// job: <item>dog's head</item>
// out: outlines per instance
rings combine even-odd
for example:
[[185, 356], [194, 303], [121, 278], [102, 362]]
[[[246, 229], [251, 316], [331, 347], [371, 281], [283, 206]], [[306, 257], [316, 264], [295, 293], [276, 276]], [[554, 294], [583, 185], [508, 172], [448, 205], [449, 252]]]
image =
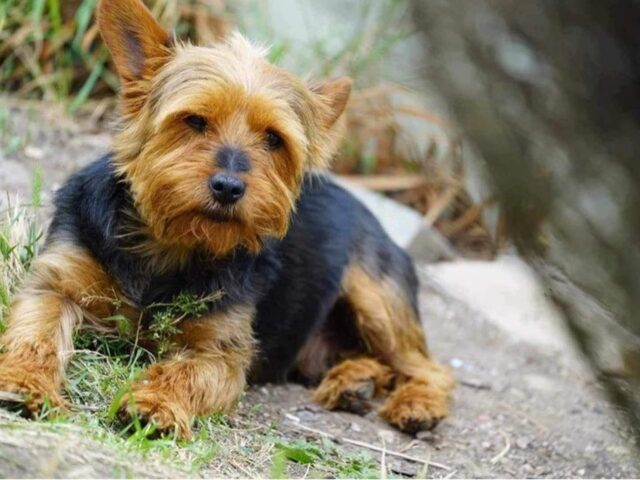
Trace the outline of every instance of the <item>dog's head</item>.
[[157, 240], [169, 246], [202, 247], [216, 255], [223, 255], [240, 245], [254, 252], [260, 249], [264, 237], [285, 235], [305, 169], [325, 166], [334, 152], [338, 138], [337, 124], [350, 94], [351, 80], [346, 78], [310, 85], [286, 71], [267, 62], [265, 49], [257, 47], [237, 33], [212, 46], [196, 46], [175, 41], [156, 21], [141, 0], [101, 0], [98, 9], [98, 24], [121, 79], [122, 115], [120, 130], [114, 141], [117, 168], [129, 183], [139, 215]]

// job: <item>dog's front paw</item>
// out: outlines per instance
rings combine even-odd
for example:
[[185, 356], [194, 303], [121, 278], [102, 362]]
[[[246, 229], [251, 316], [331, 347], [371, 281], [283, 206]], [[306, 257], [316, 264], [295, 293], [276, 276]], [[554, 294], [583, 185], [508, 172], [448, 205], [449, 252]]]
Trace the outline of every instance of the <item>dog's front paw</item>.
[[45, 404], [51, 407], [65, 408], [65, 402], [57, 390], [54, 375], [50, 375], [42, 368], [30, 368], [21, 361], [16, 361], [6, 355], [0, 356], [0, 407], [12, 411], [17, 411], [26, 417], [33, 417], [37, 415]]
[[143, 424], [152, 423], [156, 426], [158, 432], [163, 433], [175, 432], [177, 437], [181, 439], [190, 439], [192, 418], [187, 410], [173, 392], [166, 390], [152, 381], [148, 380], [133, 384], [131, 391], [124, 395], [120, 403], [119, 416], [122, 421], [129, 421], [136, 416]]
[[444, 418], [448, 415], [448, 407], [449, 401], [447, 393], [427, 384], [415, 382], [410, 382], [401, 386], [391, 394], [379, 411], [380, 416], [392, 425], [404, 432], [409, 433], [432, 429]]

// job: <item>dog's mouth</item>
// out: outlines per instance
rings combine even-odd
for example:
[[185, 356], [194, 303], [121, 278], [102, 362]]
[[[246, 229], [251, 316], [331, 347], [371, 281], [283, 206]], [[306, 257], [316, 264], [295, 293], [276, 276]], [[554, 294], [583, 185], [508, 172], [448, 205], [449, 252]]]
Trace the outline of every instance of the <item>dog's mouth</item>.
[[235, 215], [234, 215], [232, 210], [225, 208], [209, 208], [201, 211], [199, 213], [204, 216], [208, 219], [214, 222], [218, 223], [222, 223], [229, 222], [235, 219]]

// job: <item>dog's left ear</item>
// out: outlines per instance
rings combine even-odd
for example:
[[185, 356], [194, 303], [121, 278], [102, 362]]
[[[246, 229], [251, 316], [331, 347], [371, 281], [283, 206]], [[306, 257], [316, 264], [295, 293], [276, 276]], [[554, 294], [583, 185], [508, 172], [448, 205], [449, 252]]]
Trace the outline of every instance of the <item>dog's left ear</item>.
[[106, 44], [110, 51], [122, 83], [123, 90], [127, 89], [133, 83], [143, 78], [151, 76], [160, 65], [164, 64], [169, 55], [170, 36], [155, 19], [141, 0], [100, 0], [97, 10], [97, 18], [99, 29]]
[[325, 118], [325, 128], [330, 128], [335, 123], [345, 110], [351, 91], [353, 82], [351, 78], [347, 77], [341, 77], [336, 79], [331, 80], [311, 86], [311, 89], [329, 109], [328, 113]]

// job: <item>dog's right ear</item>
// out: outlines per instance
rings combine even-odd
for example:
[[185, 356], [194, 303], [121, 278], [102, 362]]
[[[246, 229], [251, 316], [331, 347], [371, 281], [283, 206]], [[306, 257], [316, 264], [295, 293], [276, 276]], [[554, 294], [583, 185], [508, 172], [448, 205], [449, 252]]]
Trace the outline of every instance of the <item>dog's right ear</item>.
[[154, 18], [151, 13], [141, 0], [100, 0], [97, 10], [97, 19], [100, 32], [111, 54], [122, 83], [123, 90], [125, 90], [138, 80], [150, 77], [168, 58], [170, 54], [170, 36]]

